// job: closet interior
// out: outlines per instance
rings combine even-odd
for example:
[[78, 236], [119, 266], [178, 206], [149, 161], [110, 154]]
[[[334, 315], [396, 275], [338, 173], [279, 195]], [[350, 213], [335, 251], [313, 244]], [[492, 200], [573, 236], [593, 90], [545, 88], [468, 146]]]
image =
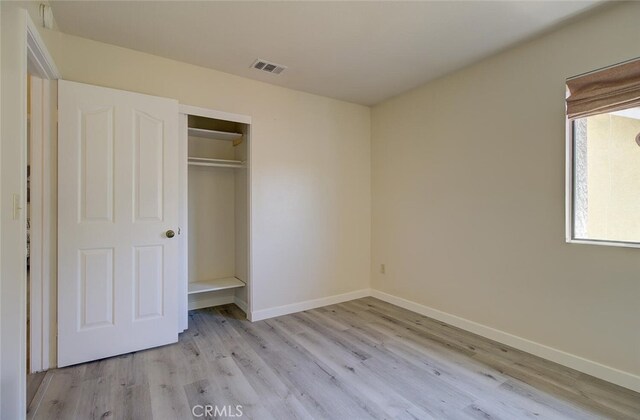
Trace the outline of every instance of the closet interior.
[[188, 142], [187, 146], [188, 162], [188, 309], [195, 309], [231, 303], [235, 303], [246, 312], [247, 300], [247, 285], [249, 281], [248, 258], [249, 247], [248, 212], [249, 124], [199, 116], [188, 115]]

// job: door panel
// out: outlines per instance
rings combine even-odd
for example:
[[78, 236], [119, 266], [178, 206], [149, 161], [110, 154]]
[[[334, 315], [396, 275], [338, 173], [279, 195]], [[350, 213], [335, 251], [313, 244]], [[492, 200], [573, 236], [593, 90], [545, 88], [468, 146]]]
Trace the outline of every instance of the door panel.
[[163, 316], [163, 285], [164, 281], [162, 268], [163, 264], [163, 249], [159, 246], [144, 246], [135, 248], [135, 282], [134, 286], [135, 302], [135, 316], [134, 320], [139, 320]]
[[59, 81], [59, 215], [58, 366], [65, 366], [166, 344], [177, 341], [178, 317], [177, 307], [179, 240], [165, 237], [168, 229], [178, 230], [178, 140], [177, 133], [178, 103], [173, 100], [64, 81]]
[[163, 140], [162, 121], [145, 114], [136, 112], [134, 133], [135, 137], [134, 163], [135, 167], [135, 189], [136, 193], [134, 206], [135, 210], [136, 221], [161, 221], [163, 216], [163, 204], [162, 200], [163, 186]]
[[104, 108], [99, 110], [80, 110], [80, 120], [81, 118], [79, 164], [81, 169], [80, 188], [81, 194], [80, 201], [82, 222], [94, 222], [98, 221], [111, 222], [113, 213], [113, 179], [114, 157], [113, 108]]
[[113, 327], [113, 314], [114, 310], [113, 293], [114, 276], [113, 271], [113, 249], [80, 250], [78, 254], [80, 270], [79, 274], [80, 300], [80, 331], [99, 327]]

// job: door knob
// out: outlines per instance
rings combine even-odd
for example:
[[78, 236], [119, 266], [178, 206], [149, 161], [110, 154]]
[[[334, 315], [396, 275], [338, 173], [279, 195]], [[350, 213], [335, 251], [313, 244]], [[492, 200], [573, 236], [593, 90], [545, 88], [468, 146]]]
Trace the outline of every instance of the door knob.
[[169, 238], [173, 238], [175, 236], [175, 232], [172, 230], [167, 230], [166, 233], [166, 237]]

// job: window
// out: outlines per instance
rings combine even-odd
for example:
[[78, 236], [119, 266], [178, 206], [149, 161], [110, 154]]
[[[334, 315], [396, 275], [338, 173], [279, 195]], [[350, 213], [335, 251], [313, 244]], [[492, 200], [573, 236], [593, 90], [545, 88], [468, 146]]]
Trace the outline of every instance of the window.
[[581, 242], [640, 247], [640, 60], [635, 60], [594, 72], [568, 79], [567, 117], [569, 122], [568, 174], [567, 239], [572, 242]]

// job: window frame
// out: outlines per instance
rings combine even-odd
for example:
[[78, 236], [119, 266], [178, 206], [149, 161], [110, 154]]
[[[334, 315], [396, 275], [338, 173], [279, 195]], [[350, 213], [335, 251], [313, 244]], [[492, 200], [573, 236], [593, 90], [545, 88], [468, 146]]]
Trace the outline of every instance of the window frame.
[[631, 242], [604, 240], [576, 238], [574, 234], [575, 230], [575, 220], [574, 216], [575, 198], [575, 150], [574, 127], [574, 120], [566, 118], [565, 133], [566, 140], [565, 165], [565, 242], [571, 244], [593, 245], [630, 248], [640, 248], [640, 242]]

